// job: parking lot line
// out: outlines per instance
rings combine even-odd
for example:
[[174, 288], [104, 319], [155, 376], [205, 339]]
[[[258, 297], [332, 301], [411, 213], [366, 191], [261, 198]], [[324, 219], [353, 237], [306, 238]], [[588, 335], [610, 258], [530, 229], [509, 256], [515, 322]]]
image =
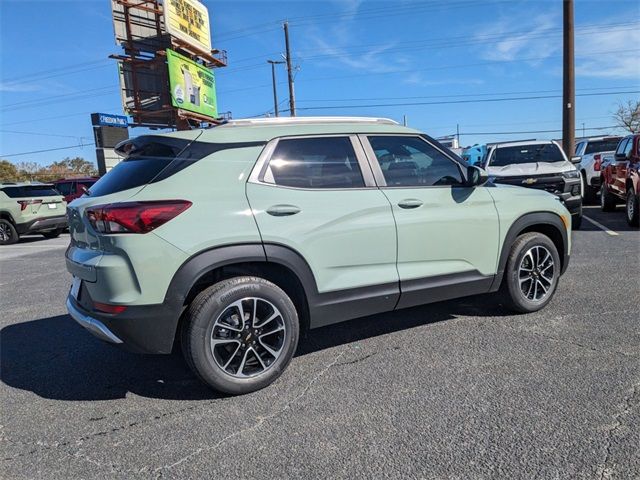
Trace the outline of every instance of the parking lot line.
[[619, 236], [619, 233], [616, 232], [609, 229], [603, 225], [596, 221], [585, 215], [583, 215], [583, 218], [602, 230], [609, 235], [614, 236]]

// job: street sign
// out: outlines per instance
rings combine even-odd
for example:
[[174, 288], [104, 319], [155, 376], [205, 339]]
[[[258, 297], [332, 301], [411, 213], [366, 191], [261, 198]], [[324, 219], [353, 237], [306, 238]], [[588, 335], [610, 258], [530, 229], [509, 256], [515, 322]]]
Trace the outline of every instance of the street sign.
[[92, 125], [97, 126], [106, 126], [126, 128], [128, 127], [128, 119], [126, 116], [110, 114], [100, 113], [91, 114]]

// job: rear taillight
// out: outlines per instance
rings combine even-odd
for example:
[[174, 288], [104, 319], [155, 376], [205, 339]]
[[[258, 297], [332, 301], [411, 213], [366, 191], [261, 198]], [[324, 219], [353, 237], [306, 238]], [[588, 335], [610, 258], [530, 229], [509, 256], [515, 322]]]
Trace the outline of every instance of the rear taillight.
[[126, 306], [118, 305], [107, 304], [96, 302], [94, 302], [93, 306], [96, 311], [104, 313], [113, 314], [118, 314], [124, 312], [127, 308]]
[[159, 227], [175, 217], [190, 207], [192, 203], [185, 200], [167, 200], [163, 201], [149, 201], [118, 203], [88, 207], [86, 215], [93, 228], [99, 232], [106, 234], [129, 233], [147, 233]]
[[594, 170], [596, 171], [600, 171], [601, 169], [602, 162], [602, 158], [601, 154], [595, 154], [594, 157]]
[[27, 207], [28, 205], [41, 204], [43, 200], [18, 200], [17, 203], [21, 205], [20, 206], [21, 211], [24, 211]]

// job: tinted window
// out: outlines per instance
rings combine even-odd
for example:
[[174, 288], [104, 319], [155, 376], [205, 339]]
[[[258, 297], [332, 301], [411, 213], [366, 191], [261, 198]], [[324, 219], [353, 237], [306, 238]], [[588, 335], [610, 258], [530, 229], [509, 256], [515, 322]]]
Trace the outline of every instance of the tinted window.
[[615, 153], [617, 154], [621, 154], [625, 151], [626, 147], [629, 142], [629, 140], [627, 139], [623, 139], [618, 145], [618, 146]]
[[586, 148], [585, 153], [586, 154], [609, 151], [615, 151], [617, 146], [620, 139], [616, 138], [614, 139], [609, 139], [597, 141], [589, 141]]
[[579, 155], [581, 153], [579, 153], [583, 145], [583, 142], [581, 142], [576, 145], [574, 152], [575, 155]]
[[351, 188], [364, 187], [364, 182], [351, 141], [348, 137], [325, 137], [319, 138], [285, 139], [279, 141], [272, 155], [264, 177], [265, 182], [283, 186], [303, 188]]
[[399, 136], [370, 136], [369, 140], [383, 173], [387, 186], [419, 186], [454, 185], [462, 183], [461, 173], [456, 163], [434, 147], [417, 137]]
[[5, 194], [11, 198], [18, 198], [41, 197], [60, 196], [60, 193], [51, 185], [30, 185], [26, 186], [6, 187], [2, 188]]
[[70, 195], [72, 192], [72, 188], [73, 184], [70, 182], [64, 182], [62, 183], [57, 183], [55, 186], [56, 190], [61, 194], [65, 196]]
[[623, 153], [626, 155], [627, 155], [631, 152], [633, 145], [633, 138], [629, 138], [628, 142], [624, 149]]
[[489, 166], [503, 166], [515, 164], [533, 163], [540, 162], [559, 162], [565, 160], [559, 147], [555, 144], [548, 144], [534, 144], [518, 146], [500, 147], [495, 149], [494, 153], [489, 163]]

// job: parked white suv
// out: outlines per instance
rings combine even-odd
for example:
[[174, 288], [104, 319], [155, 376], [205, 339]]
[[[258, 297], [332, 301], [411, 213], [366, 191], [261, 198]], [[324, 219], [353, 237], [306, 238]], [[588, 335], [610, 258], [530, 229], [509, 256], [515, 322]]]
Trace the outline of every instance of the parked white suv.
[[594, 137], [579, 139], [576, 145], [575, 156], [580, 157], [580, 163], [578, 166], [581, 176], [583, 187], [583, 197], [584, 203], [595, 203], [596, 196], [601, 186], [601, 172], [605, 154], [612, 157], [621, 138], [618, 136], [608, 136], [604, 137]]
[[507, 142], [487, 145], [487, 154], [484, 160], [484, 167], [494, 183], [507, 184], [543, 190], [553, 194], [559, 198], [572, 215], [572, 229], [579, 229], [582, 221], [582, 187], [579, 172], [574, 164], [579, 162], [579, 158], [574, 156], [570, 162], [560, 147], [556, 142], [549, 140], [528, 140], [516, 142]]

